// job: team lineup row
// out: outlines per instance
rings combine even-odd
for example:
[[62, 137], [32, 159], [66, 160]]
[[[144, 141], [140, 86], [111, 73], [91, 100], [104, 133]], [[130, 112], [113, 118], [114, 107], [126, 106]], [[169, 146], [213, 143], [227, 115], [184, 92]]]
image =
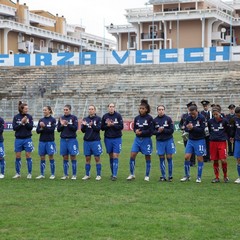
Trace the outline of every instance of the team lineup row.
[[[184, 182], [190, 180], [190, 159], [195, 153], [198, 163], [196, 183], [200, 183], [204, 164], [204, 156], [206, 156], [209, 146], [210, 158], [213, 162], [213, 166], [215, 177], [212, 181], [214, 184], [220, 182], [219, 177], [219, 162], [221, 160], [224, 178], [224, 182], [228, 182], [227, 167], [227, 140], [230, 140], [234, 145], [234, 156], [237, 160], [237, 170], [239, 178], [234, 183], [240, 183], [240, 107], [236, 107], [233, 119], [229, 122], [221, 113], [221, 108], [218, 104], [212, 108], [212, 118], [208, 118], [199, 112], [195, 103], [192, 102], [187, 104], [188, 112], [181, 124], [181, 128], [188, 136], [185, 142], [185, 158], [184, 167], [185, 175], [180, 181]], [[152, 141], [151, 136], [156, 135], [156, 149], [159, 157], [161, 174], [160, 181], [172, 181], [173, 177], [173, 161], [172, 156], [176, 151], [173, 137], [174, 127], [172, 119], [165, 114], [165, 106], [160, 104], [157, 108], [157, 117], [153, 119], [150, 113], [151, 109], [146, 99], [142, 99], [139, 108], [139, 114], [134, 119], [134, 126], [135, 138], [131, 149], [129, 165], [130, 174], [126, 179], [130, 181], [135, 179], [135, 158], [140, 151], [145, 156], [146, 164], [146, 170], [144, 180], [148, 182], [151, 168]], [[54, 155], [56, 152], [56, 146], [54, 136], [56, 127], [60, 135], [60, 154], [63, 158], [63, 174], [62, 180], [69, 179], [69, 157], [72, 165], [72, 175], [71, 179], [77, 180], [77, 162], [76, 157], [79, 153], [78, 148], [77, 132], [78, 128], [78, 118], [71, 114], [71, 105], [65, 105], [63, 110], [64, 114], [59, 118], [58, 123], [52, 116], [53, 112], [50, 106], [43, 107], [43, 117], [38, 122], [36, 131], [39, 135], [38, 153], [40, 157], [40, 174], [37, 179], [45, 178], [46, 156], [47, 154], [50, 162], [51, 179], [55, 179], [55, 164]], [[84, 134], [83, 148], [86, 161], [85, 164], [85, 176], [81, 179], [86, 180], [90, 179], [91, 161], [93, 155], [96, 163], [97, 181], [101, 180], [101, 166], [100, 156], [102, 153], [102, 147], [100, 139], [100, 130], [104, 131], [104, 141], [110, 164], [111, 174], [111, 181], [117, 180], [119, 155], [121, 151], [122, 140], [123, 120], [121, 115], [115, 111], [115, 107], [113, 103], [108, 104], [108, 111], [102, 118], [96, 115], [96, 109], [94, 105], [90, 105], [88, 109], [89, 115], [82, 120], [81, 126], [81, 130]], [[28, 106], [24, 103], [20, 102], [18, 107], [19, 113], [13, 117], [13, 129], [15, 132], [14, 150], [16, 155], [15, 164], [16, 174], [12, 177], [15, 179], [21, 177], [21, 153], [25, 150], [28, 172], [27, 178], [32, 179], [32, 162], [31, 153], [33, 150], [32, 135], [33, 123], [33, 118], [28, 112]], [[3, 130], [4, 120], [0, 117], [0, 179], [4, 179], [5, 168]], [[165, 158], [168, 165], [168, 174], [166, 173]]]

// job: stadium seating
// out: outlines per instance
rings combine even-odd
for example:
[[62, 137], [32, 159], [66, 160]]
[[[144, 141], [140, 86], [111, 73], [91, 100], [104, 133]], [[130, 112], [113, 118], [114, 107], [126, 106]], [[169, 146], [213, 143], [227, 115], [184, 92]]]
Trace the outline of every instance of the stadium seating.
[[[72, 66], [74, 65], [43, 67], [1, 67], [0, 76], [1, 89], [0, 90], [0, 108], [4, 112], [3, 117], [10, 119], [17, 109], [17, 104], [18, 100], [28, 101], [30, 111], [36, 120], [42, 116], [42, 107], [49, 104], [54, 108], [56, 116], [61, 114], [64, 104], [72, 104], [74, 114], [80, 117], [87, 115], [87, 108], [89, 104], [95, 104], [98, 109], [98, 114], [101, 115], [106, 111], [108, 103], [112, 102], [116, 103], [118, 111], [121, 112], [125, 119], [132, 119], [138, 112], [138, 105], [141, 98], [147, 98], [153, 108], [152, 115], [156, 115], [155, 107], [159, 104], [166, 104], [166, 111], [174, 120], [178, 120], [180, 116], [186, 109], [185, 104], [192, 99], [200, 105], [201, 100], [205, 99], [222, 105], [224, 111], [227, 111], [227, 107], [231, 102], [239, 106], [239, 93], [240, 85], [239, 62], [213, 62], [211, 63], [195, 63], [173, 64], [143, 65], [133, 65], [129, 66], [117, 65], [86, 65]], [[42, 98], [40, 91], [41, 87], [46, 89]]]

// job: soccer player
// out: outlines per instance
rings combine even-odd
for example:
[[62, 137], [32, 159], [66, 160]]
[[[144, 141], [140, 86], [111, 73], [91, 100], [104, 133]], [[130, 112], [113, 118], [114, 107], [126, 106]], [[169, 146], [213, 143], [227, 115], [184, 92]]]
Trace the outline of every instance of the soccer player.
[[115, 111], [115, 105], [111, 102], [108, 106], [108, 113], [104, 114], [102, 118], [102, 124], [101, 128], [104, 132], [104, 139], [106, 150], [109, 155], [110, 166], [111, 172], [111, 180], [114, 181], [117, 179], [118, 167], [119, 159], [119, 155], [121, 151], [122, 141], [122, 131], [124, 126], [122, 117], [119, 113]]
[[235, 181], [235, 183], [240, 184], [240, 107], [236, 107], [235, 110], [235, 115], [233, 125], [234, 130], [233, 135], [231, 139], [232, 143], [233, 141], [235, 145], [234, 152], [234, 157], [236, 158], [237, 162], [237, 169], [238, 177]]
[[15, 179], [21, 177], [20, 173], [21, 167], [21, 153], [24, 149], [26, 156], [28, 172], [27, 179], [31, 179], [32, 177], [32, 162], [31, 153], [34, 149], [34, 148], [31, 136], [32, 136], [33, 123], [33, 119], [31, 115], [29, 114], [28, 113], [28, 105], [19, 101], [18, 108], [19, 113], [13, 117], [13, 129], [15, 132], [15, 152], [16, 156], [15, 163], [16, 174], [12, 177]]
[[[187, 108], [187, 113], [182, 114], [179, 124], [179, 128], [181, 129], [182, 133], [184, 146], [186, 147], [188, 139], [188, 132], [185, 131], [185, 123], [187, 118], [190, 114], [189, 110], [190, 106], [194, 105], [195, 107], [196, 105], [197, 104], [193, 101], [190, 102], [186, 104]], [[195, 153], [192, 153], [190, 160], [190, 166], [195, 166], [196, 162], [196, 158]]]
[[57, 126], [57, 131], [60, 132], [60, 153], [63, 157], [63, 166], [64, 176], [60, 179], [65, 180], [69, 178], [68, 170], [69, 168], [69, 154], [72, 164], [72, 180], [76, 180], [77, 176], [76, 177], [77, 171], [77, 164], [76, 155], [78, 155], [79, 154], [77, 137], [78, 124], [78, 120], [76, 116], [71, 114], [71, 105], [65, 105], [64, 108], [64, 115], [60, 117]]
[[91, 161], [91, 155], [94, 155], [95, 160], [96, 164], [96, 170], [97, 174], [96, 179], [97, 181], [101, 180], [101, 165], [100, 156], [102, 153], [102, 148], [100, 138], [101, 123], [101, 119], [100, 117], [96, 115], [96, 108], [94, 105], [90, 105], [88, 109], [89, 115], [83, 119], [81, 126], [81, 130], [84, 134], [84, 144], [83, 142], [84, 153], [86, 160], [85, 168], [86, 174], [86, 175], [81, 179], [86, 180], [90, 179]]
[[[229, 112], [229, 114], [226, 114], [226, 119], [228, 120], [229, 126], [229, 131], [233, 131], [233, 126], [234, 128], [233, 124], [235, 115], [235, 107], [237, 107], [233, 104], [231, 104], [228, 106]], [[228, 156], [233, 156], [234, 148], [234, 142], [233, 142], [228, 138], [227, 142], [228, 144]]]
[[149, 182], [149, 177], [151, 166], [152, 143], [152, 141], [151, 137], [153, 133], [153, 119], [151, 115], [149, 114], [151, 109], [149, 104], [147, 100], [143, 99], [142, 98], [139, 108], [139, 115], [135, 117], [134, 122], [134, 129], [133, 129], [136, 135], [132, 146], [130, 157], [130, 174], [127, 178], [127, 180], [131, 180], [135, 179], [135, 173], [134, 175], [135, 167], [135, 160], [138, 153], [139, 152], [140, 152], [145, 155], [146, 165], [146, 172], [144, 180]]
[[43, 109], [43, 113], [44, 117], [39, 120], [36, 130], [37, 133], [40, 134], [38, 150], [39, 155], [41, 160], [40, 161], [40, 172], [41, 174], [35, 179], [40, 179], [45, 178], [45, 173], [46, 161], [45, 157], [47, 154], [50, 162], [50, 166], [51, 174], [50, 179], [55, 179], [55, 164], [54, 155], [56, 152], [56, 145], [54, 141], [55, 140], [54, 135], [56, 124], [56, 119], [50, 115], [54, 114], [50, 106], [45, 106]]
[[227, 176], [227, 144], [226, 142], [228, 138], [227, 132], [228, 130], [228, 123], [227, 119], [222, 117], [221, 114], [221, 108], [220, 108], [216, 106], [212, 108], [212, 110], [213, 118], [208, 121], [208, 125], [210, 136], [210, 158], [213, 162], [213, 167], [215, 175], [215, 177], [212, 181], [212, 183], [216, 183], [220, 182], [219, 177], [219, 159], [222, 163], [222, 168], [224, 176], [224, 181], [226, 184], [229, 180]]
[[196, 182], [201, 184], [201, 179], [204, 162], [203, 161], [203, 157], [206, 153], [205, 133], [204, 128], [205, 130], [205, 120], [204, 116], [198, 113], [197, 106], [193, 105], [189, 107], [189, 110], [190, 114], [187, 118], [185, 124], [185, 131], [189, 132], [189, 139], [186, 146], [185, 151], [185, 163], [184, 161], [185, 176], [179, 181], [184, 182], [191, 180], [190, 179], [190, 160], [192, 153], [195, 153], [197, 157], [198, 165], [198, 170]]
[[160, 168], [161, 174], [160, 181], [167, 181], [166, 176], [165, 155], [166, 154], [168, 165], [168, 181], [172, 182], [173, 176], [172, 178], [173, 164], [172, 155], [177, 152], [176, 151], [175, 146], [173, 138], [174, 127], [172, 119], [169, 116], [165, 115], [165, 106], [160, 104], [157, 108], [157, 110], [158, 116], [153, 120], [154, 130], [153, 134], [156, 135], [156, 144], [157, 154], [159, 155], [160, 163]]
[[4, 160], [5, 155], [4, 144], [3, 145], [4, 140], [3, 136], [4, 126], [4, 122], [3, 118], [0, 117], [0, 179], [3, 179], [5, 175], [5, 158]]

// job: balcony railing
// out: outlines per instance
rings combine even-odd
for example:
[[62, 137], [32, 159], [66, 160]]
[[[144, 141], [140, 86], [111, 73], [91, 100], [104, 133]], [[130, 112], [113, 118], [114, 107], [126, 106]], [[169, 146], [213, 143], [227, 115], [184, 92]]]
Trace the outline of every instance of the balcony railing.
[[15, 13], [17, 9], [12, 7], [1, 4], [0, 5], [0, 14], [2, 14], [10, 16], [15, 16]]
[[147, 40], [156, 39], [164, 39], [164, 33], [162, 32], [151, 32], [149, 33], [141, 33], [141, 39], [149, 39]]

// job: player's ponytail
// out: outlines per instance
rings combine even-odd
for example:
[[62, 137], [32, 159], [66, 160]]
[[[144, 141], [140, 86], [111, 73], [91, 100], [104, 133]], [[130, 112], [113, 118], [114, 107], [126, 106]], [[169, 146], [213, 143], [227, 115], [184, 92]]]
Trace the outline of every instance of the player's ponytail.
[[18, 110], [20, 114], [22, 114], [24, 107], [28, 105], [27, 104], [22, 102], [23, 101], [19, 101], [18, 106]]

